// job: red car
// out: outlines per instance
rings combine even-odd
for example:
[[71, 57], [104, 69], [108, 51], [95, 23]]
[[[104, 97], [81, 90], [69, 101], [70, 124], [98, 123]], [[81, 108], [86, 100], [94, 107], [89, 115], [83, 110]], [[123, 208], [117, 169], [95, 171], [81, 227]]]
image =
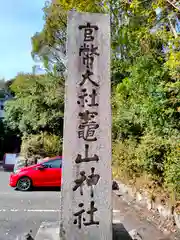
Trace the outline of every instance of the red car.
[[58, 156], [57, 157], [49, 158], [49, 159], [37, 164], [19, 169], [14, 171], [10, 176], [10, 182], [9, 184], [10, 186], [22, 191], [26, 191], [32, 188], [33, 187], [60, 187], [61, 185], [62, 164], [62, 157]]

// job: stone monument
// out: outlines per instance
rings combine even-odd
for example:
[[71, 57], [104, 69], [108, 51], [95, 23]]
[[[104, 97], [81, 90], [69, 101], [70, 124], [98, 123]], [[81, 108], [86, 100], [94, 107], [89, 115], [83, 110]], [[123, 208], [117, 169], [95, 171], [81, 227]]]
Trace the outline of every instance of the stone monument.
[[65, 107], [64, 124], [63, 159], [62, 189], [61, 206], [61, 211], [60, 238], [67, 240], [112, 240], [112, 184], [111, 161], [111, 110], [110, 97], [111, 93], [110, 72], [110, 16], [105, 14], [87, 13], [78, 13], [73, 11], [68, 13], [68, 39], [67, 43], [68, 71], [65, 86]]

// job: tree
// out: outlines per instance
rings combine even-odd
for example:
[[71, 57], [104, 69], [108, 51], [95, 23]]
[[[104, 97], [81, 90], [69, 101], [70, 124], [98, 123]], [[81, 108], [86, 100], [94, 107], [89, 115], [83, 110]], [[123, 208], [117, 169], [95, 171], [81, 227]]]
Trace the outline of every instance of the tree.
[[[118, 1], [123, 18], [116, 30], [118, 32], [113, 39], [113, 44], [114, 54], [112, 70], [113, 76], [113, 102], [113, 126], [114, 148], [114, 156], [119, 159], [114, 161], [119, 171], [131, 178], [138, 177], [144, 174], [150, 175], [152, 179], [157, 181], [162, 186], [172, 192], [172, 189], [179, 191], [178, 184], [176, 180], [180, 173], [179, 168], [180, 164], [177, 159], [177, 151], [179, 143], [178, 134], [180, 128], [179, 119], [180, 94], [179, 89], [179, 67], [180, 63], [179, 52], [179, 36], [175, 36], [168, 19], [173, 12], [166, 1], [142, 1], [134, 0], [129, 4], [125, 1]], [[161, 13], [158, 17], [155, 10], [159, 7], [161, 8]], [[126, 149], [132, 149], [132, 151], [126, 151]], [[119, 49], [118, 55], [116, 49]]]
[[11, 129], [15, 130], [18, 129], [22, 134], [39, 133], [42, 131], [46, 131], [50, 133], [62, 134], [63, 124], [63, 104], [64, 94], [63, 83], [60, 78], [44, 75], [37, 76], [29, 74], [21, 74], [16, 77], [10, 88], [15, 94], [15, 98], [7, 102], [5, 106], [5, 121]]
[[[47, 71], [62, 75], [65, 70], [67, 60], [66, 55], [66, 40], [67, 18], [67, 11], [75, 9], [80, 12], [84, 11], [91, 12], [104, 12], [106, 9], [102, 5], [102, 1], [96, 0], [89, 0], [85, 1], [83, 0], [79, 1], [77, 0], [73, 0], [67, 1], [56, 0], [51, 3], [46, 4], [43, 10], [44, 12], [45, 24], [43, 30], [40, 32], [35, 34], [32, 38], [32, 55], [35, 60], [39, 60], [44, 62], [44, 65]], [[104, 5], [105, 7], [105, 2]]]
[[[161, 186], [175, 189], [179, 189], [175, 180], [180, 173], [178, 160], [173, 153], [179, 144], [178, 135], [180, 127], [179, 121], [180, 103], [179, 67], [180, 65], [179, 42], [180, 38], [174, 31], [174, 17], [178, 16], [176, 9], [169, 4], [167, 0], [152, 0], [148, 1], [134, 0], [130, 1], [126, 0], [96, 1], [91, 0], [85, 1], [81, 0], [77, 1], [62, 1], [58, 0], [44, 7], [45, 24], [43, 29], [40, 33], [36, 33], [32, 39], [32, 53], [33, 57], [43, 61], [46, 68], [51, 74], [60, 75], [64, 80], [64, 73], [66, 66], [66, 50], [65, 46], [66, 40], [67, 11], [74, 9], [78, 11], [101, 12], [109, 12], [111, 16], [111, 27], [112, 67], [112, 92], [113, 126], [113, 162], [119, 173], [122, 172], [130, 178], [138, 177], [144, 174], [150, 175], [153, 180], [159, 180]], [[157, 9], [160, 9], [159, 14]]]

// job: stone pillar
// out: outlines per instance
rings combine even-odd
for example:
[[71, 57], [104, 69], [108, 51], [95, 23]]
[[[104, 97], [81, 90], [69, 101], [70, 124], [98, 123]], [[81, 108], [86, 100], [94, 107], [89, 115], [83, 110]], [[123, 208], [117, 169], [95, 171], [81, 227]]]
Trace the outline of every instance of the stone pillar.
[[61, 220], [60, 233], [61, 239], [70, 240], [108, 240], [112, 239], [112, 184], [111, 161], [111, 110], [110, 97], [111, 93], [110, 72], [110, 16], [105, 14], [85, 13], [78, 13], [73, 11], [68, 14], [68, 40], [67, 44], [68, 66], [68, 74], [65, 86], [65, 104], [64, 127], [63, 160], [62, 194], [61, 201]]

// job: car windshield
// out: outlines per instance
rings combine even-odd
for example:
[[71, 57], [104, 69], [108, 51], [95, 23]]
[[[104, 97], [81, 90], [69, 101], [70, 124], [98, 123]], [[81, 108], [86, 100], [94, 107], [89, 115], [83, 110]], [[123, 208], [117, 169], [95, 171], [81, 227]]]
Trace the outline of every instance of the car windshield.
[[45, 157], [47, 158], [41, 158], [37, 160], [37, 163], [42, 163], [47, 160], [49, 160], [49, 157]]
[[20, 169], [26, 166], [26, 159], [24, 157], [20, 156], [19, 155], [16, 159], [14, 167], [14, 172], [15, 172]]

